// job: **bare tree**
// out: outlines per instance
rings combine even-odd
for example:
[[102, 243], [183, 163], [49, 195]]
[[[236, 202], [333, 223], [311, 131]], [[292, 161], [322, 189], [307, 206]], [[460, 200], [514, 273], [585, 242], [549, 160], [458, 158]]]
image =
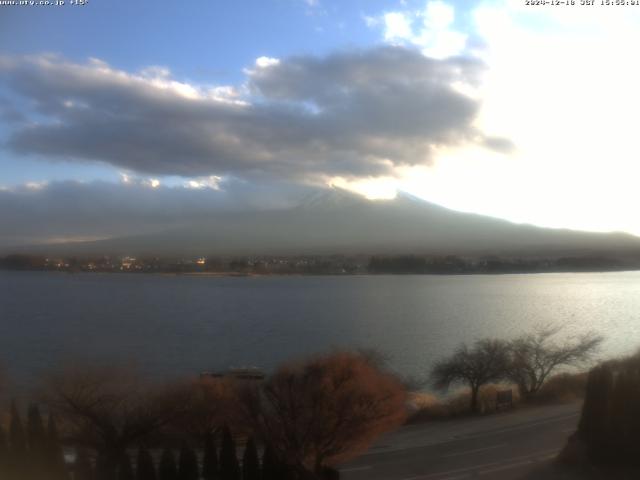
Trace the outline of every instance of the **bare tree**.
[[589, 361], [597, 351], [604, 338], [590, 331], [576, 338], [566, 340], [562, 342], [554, 342], [554, 338], [561, 329], [552, 327], [539, 327], [533, 333], [525, 335], [514, 340], [509, 345], [509, 363], [507, 377], [517, 385], [522, 398], [527, 398], [537, 393], [550, 375], [558, 368], [564, 366], [579, 366]]
[[77, 442], [95, 448], [100, 454], [107, 468], [114, 468], [127, 449], [147, 436], [157, 431], [183, 413], [187, 400], [184, 396], [184, 389], [154, 386], [144, 383], [133, 373], [125, 369], [113, 368], [88, 367], [80, 369], [72, 369], [50, 377], [44, 395], [45, 400], [51, 409], [61, 416]]
[[341, 462], [365, 450], [378, 435], [397, 426], [404, 420], [406, 413], [406, 393], [401, 383], [392, 375], [381, 370], [371, 363], [366, 356], [358, 353], [338, 352], [302, 363], [283, 366], [260, 387], [248, 388], [242, 392], [242, 401], [247, 419], [258, 437], [273, 448], [280, 459], [286, 461], [299, 478], [313, 478], [327, 466]]
[[500, 380], [505, 377], [508, 360], [508, 348], [504, 341], [492, 339], [483, 339], [475, 342], [471, 348], [464, 344], [459, 347], [451, 357], [438, 361], [432, 369], [430, 377], [433, 385], [438, 389], [445, 390], [455, 383], [468, 385], [471, 390], [470, 409], [475, 413], [478, 409], [478, 394], [481, 386], [491, 382]]

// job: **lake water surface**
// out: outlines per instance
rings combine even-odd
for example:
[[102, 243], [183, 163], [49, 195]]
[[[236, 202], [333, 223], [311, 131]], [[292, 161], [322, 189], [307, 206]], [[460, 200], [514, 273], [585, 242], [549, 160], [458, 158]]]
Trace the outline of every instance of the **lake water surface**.
[[120, 274], [76, 274], [33, 272], [0, 272], [0, 363], [13, 379], [23, 384], [46, 371], [69, 362], [134, 362], [143, 371], [158, 377], [170, 377], [232, 366], [256, 365], [269, 370], [282, 361], [335, 347], [374, 347], [388, 354], [395, 369], [411, 376], [423, 376], [436, 358], [448, 354], [459, 343], [487, 336], [509, 338], [532, 329], [535, 325], [552, 323], [564, 326], [563, 336], [594, 329], [606, 336], [602, 356], [630, 353], [640, 347], [640, 272], [560, 274], [445, 276], [250, 277], [238, 278]]

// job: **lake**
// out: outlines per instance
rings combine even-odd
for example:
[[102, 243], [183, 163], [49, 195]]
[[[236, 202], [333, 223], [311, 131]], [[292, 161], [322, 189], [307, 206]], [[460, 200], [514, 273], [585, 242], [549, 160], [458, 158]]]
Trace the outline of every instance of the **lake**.
[[0, 271], [0, 363], [17, 384], [27, 384], [46, 371], [71, 362], [135, 363], [140, 370], [159, 379], [236, 366], [258, 366], [269, 370], [282, 361], [338, 347], [376, 348], [389, 355], [392, 367], [409, 376], [424, 376], [435, 359], [451, 352], [456, 345], [484, 336], [510, 338], [543, 324], [563, 325], [562, 335], [569, 336], [593, 329], [606, 336], [602, 357], [630, 353], [640, 347], [640, 272], [449, 276], [244, 277], [236, 278], [132, 274], [80, 274]]

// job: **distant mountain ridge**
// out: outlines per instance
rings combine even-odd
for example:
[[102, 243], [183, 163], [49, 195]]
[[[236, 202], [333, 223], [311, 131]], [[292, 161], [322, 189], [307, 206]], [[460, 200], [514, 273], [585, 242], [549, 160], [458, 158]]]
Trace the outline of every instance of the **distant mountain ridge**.
[[481, 254], [554, 255], [607, 253], [640, 255], [640, 238], [625, 233], [596, 233], [547, 228], [518, 224], [496, 218], [450, 210], [403, 193], [392, 200], [370, 200], [344, 190], [334, 188], [314, 192], [289, 209], [215, 213], [190, 226], [149, 234], [37, 248], [53, 252], [75, 252], [79, 254], [237, 255], [356, 254]]

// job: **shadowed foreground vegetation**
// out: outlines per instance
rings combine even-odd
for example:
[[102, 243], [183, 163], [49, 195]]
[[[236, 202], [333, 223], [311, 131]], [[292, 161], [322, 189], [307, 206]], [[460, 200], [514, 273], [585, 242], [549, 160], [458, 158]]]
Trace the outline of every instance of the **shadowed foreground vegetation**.
[[[532, 403], [553, 396], [547, 382], [562, 368], [584, 366], [590, 361], [604, 339], [591, 331], [576, 338], [557, 341], [558, 328], [541, 327], [530, 333], [508, 341], [497, 339], [480, 339], [470, 346], [462, 344], [452, 355], [437, 362], [432, 369], [430, 379], [433, 386], [437, 389], [447, 391], [451, 385], [465, 385], [468, 389], [468, 405], [471, 412], [482, 413], [483, 405], [480, 398], [482, 390], [493, 384], [504, 384], [509, 389], [515, 384], [518, 398]], [[559, 388], [562, 378], [567, 382], [573, 382], [570, 376], [554, 378], [554, 385]]]
[[585, 478], [640, 478], [640, 403], [640, 352], [630, 357], [604, 362], [592, 369], [588, 376], [585, 399], [577, 432], [571, 437], [559, 459]]
[[470, 408], [471, 393], [468, 388], [463, 388], [444, 398], [430, 393], [413, 393], [409, 395], [413, 410], [408, 419], [410, 424], [451, 419], [477, 414], [484, 415], [493, 414], [501, 411], [496, 401], [498, 392], [511, 389], [513, 394], [513, 407], [534, 406], [540, 406], [581, 401], [585, 397], [587, 373], [581, 372], [576, 373], [559, 373], [549, 378], [536, 395], [528, 398], [522, 398], [512, 384], [489, 383], [480, 388], [477, 400], [478, 404], [477, 411], [473, 412]]
[[[585, 387], [585, 375], [556, 373], [561, 367], [582, 365], [589, 360], [602, 339], [592, 333], [560, 342], [555, 340], [556, 329], [541, 329], [508, 342], [494, 339], [479, 340], [471, 346], [461, 345], [451, 356], [436, 363], [431, 372], [431, 384], [443, 390], [456, 383], [468, 389], [444, 400], [425, 394], [407, 394], [406, 383], [386, 369], [384, 358], [374, 352], [337, 352], [283, 365], [264, 381], [209, 376], [168, 384], [149, 384], [129, 369], [89, 367], [69, 369], [49, 375], [25, 413], [15, 402], [0, 425], [0, 478], [4, 480], [301, 480], [340, 478], [336, 466], [366, 451], [379, 436], [405, 423], [411, 405], [418, 408], [409, 421], [441, 419], [468, 413], [495, 412], [497, 393], [516, 386], [513, 402], [542, 403], [580, 397]], [[635, 370], [629, 370], [623, 384], [628, 392]], [[589, 402], [600, 412], [602, 403]], [[599, 377], [591, 372], [589, 385]]]
[[[263, 382], [207, 377], [170, 385], [150, 385], [129, 371], [111, 368], [90, 368], [74, 369], [52, 375], [36, 399], [48, 413], [46, 427], [37, 404], [29, 406], [25, 424], [23, 413], [14, 402], [0, 431], [0, 478], [4, 480], [189, 480], [268, 480], [329, 479], [340, 478], [334, 466], [366, 450], [379, 435], [403, 424], [406, 413], [406, 392], [401, 382], [363, 353], [337, 352], [302, 362], [284, 365]], [[65, 462], [62, 449], [71, 457]]]

